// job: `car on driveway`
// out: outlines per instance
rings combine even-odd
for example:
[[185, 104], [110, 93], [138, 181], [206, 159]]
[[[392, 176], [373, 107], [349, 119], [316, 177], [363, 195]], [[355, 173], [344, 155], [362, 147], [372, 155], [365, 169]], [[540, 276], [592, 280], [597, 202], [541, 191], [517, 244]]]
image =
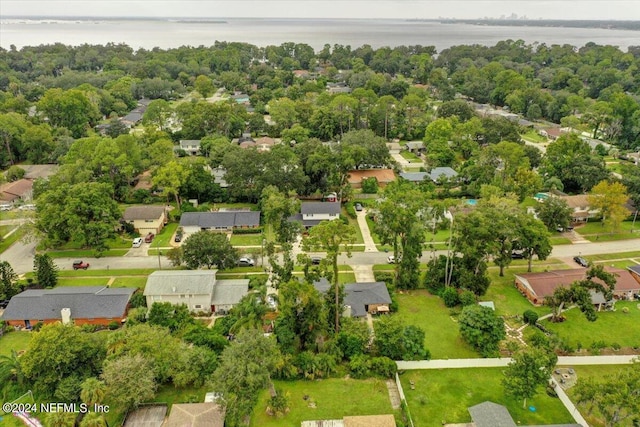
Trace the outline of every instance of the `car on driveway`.
[[183, 235], [180, 233], [176, 233], [175, 237], [174, 238], [174, 242], [181, 242]]
[[243, 257], [239, 259], [237, 265], [243, 267], [253, 267], [255, 264], [254, 260], [250, 258], [246, 257]]
[[132, 246], [133, 248], [137, 248], [141, 247], [142, 243], [143, 243], [143, 239], [140, 237], [138, 237], [133, 239]]
[[312, 256], [311, 259], [311, 264], [315, 265], [319, 265], [321, 263], [322, 259], [321, 257], [317, 256]]
[[355, 210], [358, 211], [358, 212], [363, 210], [363, 207], [361, 203], [355, 203]]
[[151, 243], [153, 240], [155, 236], [153, 233], [150, 233], [145, 236], [144, 241], [146, 243]]
[[77, 260], [73, 262], [73, 269], [75, 270], [82, 269], [86, 270], [88, 269], [90, 265], [89, 263], [85, 263], [81, 260]]
[[588, 261], [584, 258], [580, 256], [575, 256], [573, 259], [576, 263], [583, 267], [588, 267], [589, 265]]

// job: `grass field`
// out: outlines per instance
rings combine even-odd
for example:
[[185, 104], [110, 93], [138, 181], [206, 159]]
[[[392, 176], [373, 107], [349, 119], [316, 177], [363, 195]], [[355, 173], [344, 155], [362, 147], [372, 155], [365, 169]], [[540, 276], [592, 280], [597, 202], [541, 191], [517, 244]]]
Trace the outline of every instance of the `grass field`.
[[117, 277], [112, 283], [111, 287], [136, 287], [142, 289], [146, 286], [147, 277]]
[[399, 305], [398, 315], [407, 325], [411, 324], [421, 327], [425, 332], [425, 346], [431, 353], [432, 359], [471, 358], [480, 357], [469, 345], [464, 342], [460, 336], [457, 322], [440, 298], [432, 295], [424, 289], [401, 294], [396, 292], [396, 299]]
[[24, 236], [25, 232], [25, 231], [24, 227], [20, 227], [6, 239], [3, 239], [0, 243], [0, 253], [4, 252], [9, 247], [22, 237]]
[[605, 228], [600, 221], [592, 221], [594, 222], [589, 222], [576, 228], [575, 231], [581, 235], [586, 239], [592, 241], [607, 241], [640, 238], [640, 221], [637, 220], [634, 227], [633, 221], [625, 221], [621, 223], [619, 229], [612, 233], [611, 230]]
[[[480, 298], [483, 301], [493, 301], [495, 305], [497, 314], [508, 317], [522, 314], [525, 310], [532, 310], [536, 312], [540, 315], [548, 314], [550, 312], [548, 308], [544, 306], [537, 307], [530, 303], [514, 286], [514, 275], [518, 272], [526, 273], [526, 267], [512, 267], [505, 271], [505, 277], [500, 277], [496, 269], [490, 269], [489, 274], [491, 282], [486, 294]], [[537, 267], [532, 270], [539, 271], [545, 267]]]
[[593, 261], [595, 262], [599, 261], [612, 260], [618, 260], [632, 258], [640, 258], [640, 251], [634, 251], [630, 252], [613, 253], [593, 255], [588, 255], [582, 256], [589, 261]]
[[[47, 251], [47, 254], [52, 258], [93, 258], [97, 255], [95, 251], [90, 249], [84, 250], [57, 250]], [[128, 251], [128, 249], [110, 249], [100, 254], [103, 257], [117, 257], [124, 256]]]
[[[565, 315], [567, 320], [561, 323], [552, 323], [544, 320], [544, 326], [553, 331], [566, 340], [575, 348], [580, 343], [582, 348], [588, 348], [595, 341], [603, 341], [608, 347], [615, 343], [623, 347], [640, 347], [640, 334], [633, 332], [638, 330], [640, 322], [640, 310], [636, 302], [618, 301], [615, 305], [616, 311], [604, 311], [598, 313], [598, 319], [594, 322], [589, 322], [583, 314], [577, 309], [568, 310]], [[623, 312], [624, 307], [628, 307], [628, 313]]]
[[541, 135], [537, 132], [534, 130], [529, 130], [528, 132], [521, 134], [521, 137], [526, 140], [532, 141], [533, 142], [542, 143], [547, 142], [547, 138]]
[[74, 278], [58, 278], [58, 286], [106, 286], [109, 281], [109, 277], [91, 277], [87, 278], [79, 277]]
[[401, 150], [400, 155], [405, 159], [411, 163], [421, 163], [422, 161], [418, 156], [411, 152], [407, 150]]
[[232, 234], [230, 242], [233, 246], [256, 246], [260, 247], [262, 245], [263, 235], [259, 233], [257, 234]]
[[550, 242], [552, 246], [571, 244], [571, 240], [565, 237], [559, 236], [551, 236], [550, 238]]
[[[153, 247], [168, 247], [173, 238], [173, 236], [178, 226], [178, 223], [169, 223], [156, 235], [151, 245]], [[129, 242], [129, 246], [131, 246], [131, 242]]]
[[[550, 398], [543, 391], [527, 401], [527, 405], [537, 408], [535, 412], [522, 408], [522, 401], [506, 397], [501, 384], [503, 368], [482, 368], [480, 369], [455, 369], [406, 371], [400, 377], [415, 426], [426, 427], [439, 427], [447, 423], [467, 423], [471, 421], [467, 408], [487, 401], [491, 401], [506, 406], [517, 425], [537, 425], [571, 423], [572, 418], [559, 399]], [[415, 390], [410, 389], [409, 380], [415, 383]]]
[[14, 350], [17, 352], [28, 349], [27, 348], [31, 338], [31, 332], [15, 331], [11, 331], [4, 334], [0, 339], [0, 356], [7, 356], [11, 354], [12, 350]]
[[[290, 411], [282, 417], [273, 417], [265, 413], [269, 397], [268, 391], [264, 390], [260, 395], [259, 400], [252, 414], [250, 426], [255, 427], [299, 427], [302, 421], [309, 420], [340, 419], [346, 415], [374, 415], [394, 413], [391, 407], [387, 389], [383, 380], [377, 379], [360, 380], [348, 379], [327, 379], [316, 381], [299, 381], [291, 382], [275, 381], [274, 384], [277, 389], [282, 389], [289, 397], [289, 405]], [[317, 407], [313, 408], [308, 407], [310, 402], [314, 402]], [[302, 397], [308, 396], [307, 401]]]

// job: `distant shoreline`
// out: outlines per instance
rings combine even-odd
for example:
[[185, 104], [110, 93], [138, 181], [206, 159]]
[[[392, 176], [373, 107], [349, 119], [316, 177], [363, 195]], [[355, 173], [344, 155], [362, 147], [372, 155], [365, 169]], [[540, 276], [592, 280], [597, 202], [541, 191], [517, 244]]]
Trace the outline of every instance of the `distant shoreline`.
[[[460, 19], [444, 19], [435, 21], [444, 24], [463, 24], [489, 26], [507, 26], [530, 27], [548, 27], [571, 28], [586, 28], [622, 30], [640, 31], [640, 21], [592, 20], [532, 20], [518, 19], [514, 20], [504, 19], [480, 19], [476, 20]], [[435, 20], [423, 20], [426, 22], [432, 22]], [[422, 21], [420, 20], [409, 20], [412, 21]]]

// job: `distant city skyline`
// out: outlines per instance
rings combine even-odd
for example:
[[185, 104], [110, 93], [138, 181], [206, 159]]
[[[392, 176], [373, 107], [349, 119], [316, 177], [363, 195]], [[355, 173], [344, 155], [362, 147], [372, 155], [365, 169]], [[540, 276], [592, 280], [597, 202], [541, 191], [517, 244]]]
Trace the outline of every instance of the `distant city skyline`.
[[508, 17], [534, 19], [640, 20], [640, 0], [634, 0], [496, 0], [492, 1], [478, 0], [231, 0], [215, 1], [209, 0], [2, 0], [0, 4], [0, 17], [14, 16], [91, 17], [170, 17], [193, 18], [347, 18], [437, 19], [442, 18], [469, 19], [489, 18], [498, 19]]

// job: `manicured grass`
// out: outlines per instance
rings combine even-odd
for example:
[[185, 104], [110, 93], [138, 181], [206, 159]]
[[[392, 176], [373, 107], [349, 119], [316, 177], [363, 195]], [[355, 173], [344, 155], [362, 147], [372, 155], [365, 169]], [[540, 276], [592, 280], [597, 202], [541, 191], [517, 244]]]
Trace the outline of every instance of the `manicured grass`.
[[[174, 234], [179, 224], [177, 223], [169, 223], [156, 235], [151, 245], [153, 247], [165, 247], [170, 246], [170, 242], [172, 241]], [[131, 246], [131, 242], [129, 242], [129, 246]]]
[[105, 277], [103, 278], [98, 278], [94, 277], [86, 278], [79, 277], [75, 278], [58, 278], [58, 286], [106, 286], [110, 279]]
[[[489, 275], [491, 282], [486, 294], [479, 299], [482, 301], [493, 301], [495, 305], [497, 314], [508, 318], [516, 315], [520, 315], [527, 310], [532, 310], [541, 315], [547, 314], [551, 311], [545, 306], [535, 307], [528, 299], [521, 295], [514, 285], [514, 275], [518, 272], [526, 273], [526, 268], [516, 267], [505, 271], [505, 276], [500, 278], [498, 270], [491, 269]], [[543, 270], [539, 267], [534, 270]]]
[[[455, 369], [406, 371], [400, 377], [415, 426], [426, 427], [439, 427], [447, 423], [469, 423], [471, 419], [467, 408], [487, 401], [505, 405], [517, 425], [539, 425], [569, 423], [574, 421], [559, 399], [547, 396], [542, 389], [533, 399], [527, 400], [527, 405], [537, 408], [535, 412], [523, 408], [523, 402], [506, 396], [501, 381], [503, 377], [503, 368], [482, 368], [480, 369]], [[414, 381], [415, 389], [411, 389], [409, 381]]]
[[[117, 249], [130, 248], [133, 240], [128, 237], [121, 236], [117, 236], [113, 238], [106, 241], [106, 245], [111, 249]], [[83, 250], [83, 242], [73, 241], [65, 244], [56, 249], [61, 251], [68, 250]]]
[[547, 142], [547, 138], [544, 137], [534, 130], [529, 130], [528, 132], [521, 134], [522, 138], [533, 142], [544, 143], [542, 142]]
[[133, 275], [147, 276], [157, 270], [155, 269], [111, 269], [107, 270], [93, 269], [91, 267], [87, 270], [63, 270], [59, 271], [59, 277], [93, 276], [102, 276], [106, 277], [117, 276], [135, 276]]
[[[95, 250], [59, 250], [47, 251], [47, 254], [52, 258], [93, 258], [97, 256]], [[110, 249], [100, 254], [101, 257], [117, 257], [124, 256], [128, 251], [128, 249]]]
[[616, 261], [600, 261], [595, 263], [601, 263], [607, 265], [605, 266], [610, 266], [623, 269], [640, 264], [640, 262], [635, 262], [631, 260], [620, 260]]
[[2, 240], [0, 243], [0, 253], [2, 253], [3, 252], [17, 241], [25, 234], [25, 230], [24, 227], [20, 227], [6, 239]]
[[401, 150], [400, 154], [403, 158], [407, 160], [411, 163], [421, 163], [422, 161], [418, 156], [411, 152], [406, 150]]
[[604, 254], [590, 255], [582, 256], [589, 261], [617, 260], [623, 259], [634, 258], [640, 258], [640, 251], [632, 251], [630, 252], [612, 253]]
[[263, 235], [260, 233], [256, 234], [232, 234], [230, 241], [233, 246], [256, 246], [261, 247], [263, 238]]
[[32, 336], [31, 332], [17, 331], [4, 332], [6, 333], [0, 338], [0, 356], [7, 356], [11, 354], [12, 350], [18, 352], [27, 349], [29, 343]]
[[347, 209], [343, 206], [341, 210], [341, 214], [348, 219], [349, 225], [350, 225], [355, 228], [356, 234], [356, 239], [354, 243], [359, 244], [363, 244], [364, 240], [358, 222], [356, 218], [352, 218], [347, 214], [346, 210]]
[[432, 242], [443, 242], [448, 243], [450, 236], [450, 231], [452, 231], [448, 228], [444, 230], [437, 230], [435, 234], [432, 233], [432, 230], [427, 231], [425, 234], [425, 242], [428, 244]]
[[[289, 396], [289, 405], [290, 411], [282, 417], [271, 417], [265, 412], [270, 395], [267, 389], [262, 392], [252, 414], [250, 426], [255, 427], [299, 427], [302, 421], [308, 420], [341, 419], [346, 415], [376, 415], [394, 413], [391, 407], [387, 389], [384, 380], [376, 379], [358, 380], [342, 379], [327, 379], [316, 381], [274, 382], [276, 389], [280, 389]], [[309, 402], [315, 402], [316, 408], [309, 408]], [[303, 398], [308, 395], [307, 401]]]
[[0, 237], [2, 237], [8, 233], [8, 232], [17, 227], [18, 226], [12, 225], [0, 225]]
[[395, 297], [399, 306], [398, 312], [394, 315], [400, 317], [407, 325], [411, 324], [421, 327], [425, 332], [425, 346], [431, 353], [432, 359], [471, 358], [480, 357], [469, 345], [464, 342], [460, 336], [458, 324], [455, 318], [445, 306], [440, 298], [432, 295], [424, 289], [401, 294], [397, 292]]
[[[575, 348], [580, 343], [583, 348], [588, 348], [595, 341], [603, 341], [608, 347], [615, 343], [625, 347], [640, 347], [640, 334], [631, 332], [637, 330], [640, 323], [640, 310], [636, 302], [624, 301], [618, 301], [615, 305], [616, 311], [602, 311], [598, 313], [598, 319], [594, 322], [589, 322], [579, 309], [575, 308], [565, 312], [566, 321], [561, 323], [553, 323], [545, 320], [543, 325], [566, 340]], [[628, 313], [623, 313], [624, 306], [628, 308]]]
[[371, 237], [372, 235], [373, 240], [376, 245], [380, 244], [380, 239], [378, 235], [374, 232], [375, 227], [374, 229], [375, 222], [367, 215], [366, 217], [366, 221], [370, 231]]
[[114, 280], [111, 287], [136, 287], [142, 290], [145, 286], [147, 281], [147, 277], [119, 277]]
[[589, 222], [576, 228], [575, 231], [586, 238], [587, 240], [594, 241], [602, 241], [619, 240], [636, 238], [640, 238], [640, 221], [636, 221], [635, 228], [633, 222], [634, 221], [625, 221], [620, 224], [619, 229], [611, 233], [611, 230], [605, 228], [600, 221], [595, 221], [593, 222]]
[[553, 236], [551, 237], [550, 238], [550, 242], [553, 246], [570, 244], [572, 243], [570, 239], [565, 237], [559, 236]]
[[339, 282], [343, 284], [348, 283], [355, 283], [356, 281], [355, 274], [353, 273], [345, 272], [341, 272], [339, 273], [338, 274], [338, 278]]

